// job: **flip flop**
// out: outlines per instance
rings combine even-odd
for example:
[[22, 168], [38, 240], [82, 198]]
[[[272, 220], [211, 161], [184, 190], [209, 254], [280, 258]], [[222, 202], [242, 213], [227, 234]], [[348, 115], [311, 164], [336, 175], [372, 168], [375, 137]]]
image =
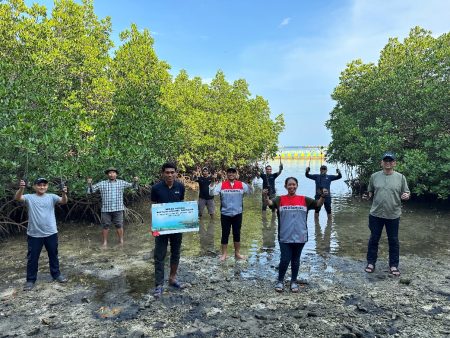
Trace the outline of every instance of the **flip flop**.
[[[373, 273], [375, 270], [375, 265], [373, 264], [367, 264], [367, 266], [365, 268], [365, 272], [368, 273]], [[371, 267], [368, 265], [372, 265], [372, 267]]]
[[296, 293], [300, 292], [299, 291], [299, 286], [296, 282], [292, 282], [290, 286], [290, 288], [291, 292]]

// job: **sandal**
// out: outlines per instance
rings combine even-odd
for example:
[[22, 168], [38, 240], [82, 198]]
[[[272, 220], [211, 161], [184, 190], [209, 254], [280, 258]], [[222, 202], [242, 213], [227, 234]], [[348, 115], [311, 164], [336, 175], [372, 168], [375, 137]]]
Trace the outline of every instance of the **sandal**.
[[275, 285], [275, 291], [280, 292], [280, 293], [284, 291], [284, 283], [280, 281]]
[[399, 277], [400, 276], [400, 272], [397, 267], [390, 267], [390, 274], [395, 277]]
[[291, 282], [290, 288], [291, 292], [296, 293], [300, 292], [299, 291], [299, 285], [295, 282]]
[[375, 270], [375, 265], [373, 264], [367, 264], [367, 266], [365, 268], [365, 272], [368, 273], [373, 273]]

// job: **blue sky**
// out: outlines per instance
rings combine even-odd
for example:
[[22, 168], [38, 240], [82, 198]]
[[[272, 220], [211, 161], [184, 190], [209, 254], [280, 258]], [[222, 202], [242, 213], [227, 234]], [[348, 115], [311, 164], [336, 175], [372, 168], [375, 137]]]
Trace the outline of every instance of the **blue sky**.
[[[96, 0], [94, 4], [96, 14], [101, 18], [108, 16], [112, 18], [114, 44], [119, 45], [118, 34], [135, 22], [140, 29], [148, 28], [155, 39], [155, 47], [158, 57], [168, 62], [172, 68], [171, 72], [175, 77], [181, 69], [185, 69], [191, 77], [200, 76], [206, 81], [210, 80], [220, 68], [224, 72], [229, 82], [239, 78], [247, 79], [252, 95], [261, 95], [269, 101], [273, 116], [283, 113], [285, 117], [286, 127], [280, 138], [280, 145], [327, 145], [331, 140], [331, 135], [324, 125], [334, 104], [330, 96], [339, 79], [339, 74], [351, 60], [360, 58], [365, 62], [376, 62], [380, 51], [391, 37], [405, 38], [411, 28], [417, 25], [432, 31], [434, 36], [450, 31], [450, 1], [444, 0], [322, 0], [298, 1], [238, 0]], [[37, 2], [51, 8], [52, 1], [31, 1], [26, 3]]]

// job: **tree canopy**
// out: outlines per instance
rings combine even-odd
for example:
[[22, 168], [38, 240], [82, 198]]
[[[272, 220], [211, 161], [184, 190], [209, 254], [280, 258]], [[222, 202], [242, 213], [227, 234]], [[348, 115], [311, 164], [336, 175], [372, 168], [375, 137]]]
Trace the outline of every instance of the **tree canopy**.
[[43, 175], [57, 184], [61, 178], [69, 181], [73, 196], [84, 194], [86, 176], [102, 178], [104, 169], [112, 165], [120, 168], [125, 180], [137, 175], [144, 182], [151, 182], [159, 173], [160, 165], [167, 160], [174, 160], [183, 168], [206, 163], [219, 167], [226, 164], [243, 165], [276, 153], [278, 136], [284, 126], [282, 114], [272, 120], [268, 102], [260, 96], [252, 96], [244, 79], [228, 83], [222, 71], [218, 71], [211, 83], [206, 83], [199, 77], [190, 78], [185, 70], [173, 79], [169, 72], [171, 66], [158, 58], [150, 31], [133, 25], [119, 35], [122, 43], [115, 48], [111, 38], [112, 26], [110, 18], [99, 19], [95, 14], [92, 0], [83, 0], [81, 4], [71, 0], [57, 0], [51, 14], [40, 5], [26, 6], [23, 0], [7, 0], [0, 4], [0, 169], [2, 173], [0, 198], [5, 198], [21, 177], [32, 179]]
[[389, 150], [395, 152], [398, 157], [398, 170], [405, 174], [414, 194], [419, 195], [434, 195], [443, 200], [450, 196], [450, 101], [450, 32], [435, 38], [430, 32], [415, 26], [403, 42], [391, 37], [381, 53], [377, 64], [366, 64], [359, 60], [352, 61], [341, 74], [339, 84], [335, 89], [331, 97], [337, 102], [326, 124], [332, 134], [332, 141], [328, 149], [329, 160], [341, 162], [355, 169], [363, 182], [367, 182], [371, 173], [378, 170], [382, 153]]

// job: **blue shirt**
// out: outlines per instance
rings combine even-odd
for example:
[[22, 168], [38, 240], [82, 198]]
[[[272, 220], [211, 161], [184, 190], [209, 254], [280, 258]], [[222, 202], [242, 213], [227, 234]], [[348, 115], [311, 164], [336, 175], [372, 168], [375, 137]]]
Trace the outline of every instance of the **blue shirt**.
[[177, 181], [174, 182], [171, 188], [169, 188], [165, 181], [161, 181], [153, 186], [151, 190], [151, 201], [154, 203], [161, 203], [180, 202], [184, 200], [185, 194], [185, 189], [184, 185]]
[[[342, 176], [340, 172], [336, 175], [316, 174], [312, 175], [307, 172], [305, 175], [306, 177], [315, 181], [316, 192], [316, 196], [321, 194], [321, 189], [327, 189], [329, 193], [331, 192], [330, 187], [332, 181], [340, 179]], [[329, 198], [329, 196], [326, 197]]]

